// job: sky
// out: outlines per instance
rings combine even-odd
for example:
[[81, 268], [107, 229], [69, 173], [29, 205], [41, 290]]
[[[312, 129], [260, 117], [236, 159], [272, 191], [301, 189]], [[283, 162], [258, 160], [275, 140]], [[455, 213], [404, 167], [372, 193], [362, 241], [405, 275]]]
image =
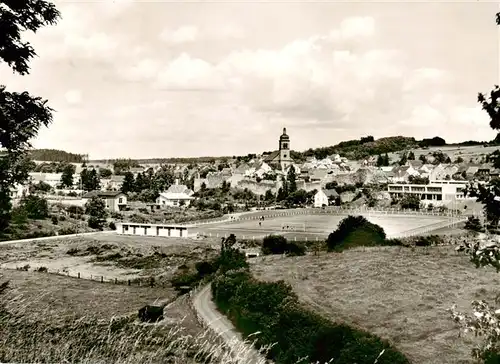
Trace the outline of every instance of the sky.
[[371, 135], [376, 138], [399, 135], [421, 138], [440, 136], [451, 142], [467, 140], [492, 140], [496, 133], [489, 128], [487, 117], [477, 103], [477, 93], [490, 91], [499, 81], [499, 33], [494, 18], [500, 4], [489, 1], [407, 2], [219, 1], [215, 2], [106, 0], [78, 1], [54, 1], [63, 16], [58, 24], [22, 36], [32, 43], [38, 55], [31, 63], [31, 73], [27, 76], [15, 75], [4, 63], [0, 63], [0, 81], [11, 91], [28, 91], [49, 100], [49, 105], [56, 110], [53, 123], [41, 132], [33, 144], [38, 148], [50, 148], [88, 154], [91, 159], [239, 155], [276, 150], [282, 129], [286, 127], [294, 150], [333, 145], [341, 141]]

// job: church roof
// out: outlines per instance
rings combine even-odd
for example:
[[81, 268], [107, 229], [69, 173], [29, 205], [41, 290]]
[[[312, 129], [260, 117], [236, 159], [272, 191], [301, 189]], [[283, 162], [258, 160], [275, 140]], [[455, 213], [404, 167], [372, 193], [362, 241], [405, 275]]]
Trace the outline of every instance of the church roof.
[[272, 153], [266, 156], [263, 160], [265, 162], [271, 162], [275, 161], [275, 159], [279, 157], [279, 151], [273, 151]]

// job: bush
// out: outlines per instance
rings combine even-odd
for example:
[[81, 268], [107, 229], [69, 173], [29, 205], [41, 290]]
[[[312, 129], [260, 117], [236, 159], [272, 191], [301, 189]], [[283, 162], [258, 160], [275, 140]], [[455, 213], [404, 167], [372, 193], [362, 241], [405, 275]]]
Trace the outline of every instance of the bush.
[[262, 251], [264, 255], [277, 254], [285, 254], [297, 256], [298, 255], [305, 255], [306, 251], [306, 248], [304, 244], [300, 242], [289, 242], [284, 236], [278, 235], [268, 235], [263, 240]]
[[337, 229], [328, 236], [327, 242], [328, 250], [331, 251], [341, 251], [350, 247], [363, 246], [368, 246], [387, 245], [385, 232], [382, 227], [372, 223], [362, 216], [351, 216], [351, 215], [341, 221]]
[[69, 197], [76, 197], [78, 196], [76, 192], [72, 191], [71, 190], [68, 194]]
[[58, 223], [58, 217], [56, 216], [52, 216], [51, 219], [53, 225], [57, 225]]
[[91, 216], [90, 216], [88, 220], [88, 226], [93, 229], [102, 229], [102, 224], [101, 219], [100, 221], [97, 217]]
[[413, 244], [416, 246], [422, 247], [439, 245], [443, 243], [443, 239], [441, 236], [435, 235], [430, 235], [428, 236], [419, 236], [412, 239]]
[[67, 218], [63, 215], [59, 217], [60, 222], [61, 221], [65, 221], [66, 219]]
[[401, 200], [400, 202], [401, 208], [406, 209], [418, 210], [420, 207], [420, 202], [421, 202], [420, 198], [416, 195], [414, 195], [406, 194]]
[[68, 228], [63, 228], [58, 231], [59, 235], [69, 235], [76, 234], [78, 232], [76, 228], [72, 227], [66, 227]]
[[44, 219], [49, 216], [48, 204], [46, 199], [35, 195], [30, 195], [25, 197], [21, 199], [20, 205], [26, 212], [28, 217], [34, 219]]
[[481, 223], [479, 218], [474, 216], [469, 216], [468, 219], [465, 224], [465, 229], [473, 231], [480, 232], [484, 231], [484, 229]]
[[84, 214], [84, 210], [83, 207], [75, 205], [71, 205], [67, 207], [67, 212], [73, 215], [80, 215]]
[[[250, 339], [256, 339], [258, 347], [274, 344], [267, 356], [277, 364], [304, 363], [299, 359], [307, 357], [307, 362], [316, 362], [325, 363], [335, 359], [334, 364], [349, 364], [355, 363], [372, 364], [409, 364], [409, 361], [386, 341], [366, 332], [341, 324], [333, 323], [319, 315], [302, 307], [297, 303], [298, 298], [290, 286], [282, 281], [274, 282], [260, 282], [253, 278], [247, 270], [241, 270], [218, 277], [212, 284], [213, 298], [220, 310], [226, 314], [246, 338], [258, 331], [260, 333]], [[384, 354], [375, 360], [384, 349]]]
[[116, 226], [114, 222], [110, 222], [109, 224], [109, 228], [112, 230], [116, 230]]

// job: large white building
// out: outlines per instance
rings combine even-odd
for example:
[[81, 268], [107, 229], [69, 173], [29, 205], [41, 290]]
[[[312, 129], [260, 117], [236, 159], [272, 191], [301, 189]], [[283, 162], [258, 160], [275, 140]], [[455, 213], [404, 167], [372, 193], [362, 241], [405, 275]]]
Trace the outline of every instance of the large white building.
[[417, 195], [425, 203], [431, 203], [435, 205], [443, 204], [447, 202], [466, 199], [465, 190], [469, 182], [467, 181], [443, 180], [434, 180], [427, 184], [388, 184], [388, 191], [392, 198], [400, 198], [408, 194]]

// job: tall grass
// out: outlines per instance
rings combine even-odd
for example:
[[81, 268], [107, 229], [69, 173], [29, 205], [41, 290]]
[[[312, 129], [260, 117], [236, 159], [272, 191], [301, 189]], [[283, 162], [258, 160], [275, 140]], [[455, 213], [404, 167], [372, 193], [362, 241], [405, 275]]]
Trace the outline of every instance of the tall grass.
[[[135, 315], [114, 317], [109, 320], [103, 320], [91, 317], [60, 317], [55, 319], [52, 313], [48, 319], [30, 314], [30, 308], [40, 302], [27, 302], [20, 296], [0, 296], [0, 362], [39, 363], [129, 363], [181, 363], [185, 364], [197, 363], [231, 364], [239, 362], [218, 337], [206, 329], [196, 336], [185, 334], [181, 323], [169, 324], [165, 321], [155, 324], [144, 324], [135, 319]], [[241, 343], [235, 343], [237, 352], [244, 354], [250, 347]], [[45, 308], [50, 312], [50, 307]]]

